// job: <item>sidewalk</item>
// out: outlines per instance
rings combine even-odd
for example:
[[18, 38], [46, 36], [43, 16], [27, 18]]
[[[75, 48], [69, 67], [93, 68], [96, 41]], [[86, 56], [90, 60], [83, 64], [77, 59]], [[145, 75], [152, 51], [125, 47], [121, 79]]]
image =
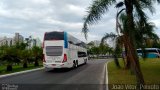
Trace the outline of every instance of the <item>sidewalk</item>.
[[2, 78], [10, 76], [17, 75], [30, 72], [40, 70], [44, 69], [44, 67], [40, 67], [42, 68], [39, 68], [28, 70], [17, 72], [8, 74], [2, 75], [0, 75], [0, 78]]

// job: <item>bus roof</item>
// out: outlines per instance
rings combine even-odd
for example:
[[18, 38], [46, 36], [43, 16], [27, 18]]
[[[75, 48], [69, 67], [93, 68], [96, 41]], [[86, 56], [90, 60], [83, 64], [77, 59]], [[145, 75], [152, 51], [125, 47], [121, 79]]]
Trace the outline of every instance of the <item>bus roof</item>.
[[[158, 49], [160, 48], [143, 48], [146, 50], [153, 50]], [[143, 50], [140, 48], [138, 49], [136, 50]]]
[[[65, 31], [51, 31], [49, 32], [45, 32], [45, 34], [56, 33], [67, 33], [68, 35], [67, 36], [68, 42], [74, 44], [78, 46], [81, 46], [86, 48], [86, 44], [82, 41], [71, 35], [67, 32]], [[62, 39], [62, 38], [61, 37], [61, 39]], [[63, 37], [63, 39], [64, 39], [64, 38]]]

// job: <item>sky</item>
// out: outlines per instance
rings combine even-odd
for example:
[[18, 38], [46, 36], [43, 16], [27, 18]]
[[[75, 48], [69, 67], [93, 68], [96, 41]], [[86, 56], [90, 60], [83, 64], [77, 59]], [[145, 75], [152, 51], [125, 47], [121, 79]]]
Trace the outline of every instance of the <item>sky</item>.
[[[87, 41], [86, 41], [82, 32], [81, 33], [82, 29], [84, 20], [83, 19], [87, 14], [88, 7], [91, 5], [93, 0], [0, 0], [0, 37], [6, 36], [9, 37], [13, 37], [16, 32], [20, 33], [21, 35], [25, 37], [29, 37], [31, 35], [35, 38], [39, 37], [41, 41], [43, 38], [45, 32], [61, 30], [62, 31], [66, 31], [70, 34], [79, 39], [85, 42], [89, 42], [95, 40], [99, 40], [103, 37], [105, 33], [115, 32], [115, 24], [116, 8], [112, 7], [110, 7], [109, 11], [103, 15], [101, 20], [97, 23], [90, 26], [89, 29], [88, 37]], [[160, 35], [160, 13], [158, 10], [159, 7], [160, 9], [160, 5], [155, 4], [155, 9], [156, 13], [152, 14], [154, 15], [148, 13], [151, 22], [154, 22], [157, 28], [156, 28], [155, 32], [159, 35]]]

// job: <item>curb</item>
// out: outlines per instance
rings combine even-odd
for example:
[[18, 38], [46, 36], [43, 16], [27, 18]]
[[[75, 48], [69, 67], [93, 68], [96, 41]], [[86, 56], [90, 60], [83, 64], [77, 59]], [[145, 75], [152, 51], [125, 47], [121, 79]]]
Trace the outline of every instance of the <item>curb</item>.
[[105, 71], [106, 69], [105, 73], [106, 72], [105, 85], [106, 83], [106, 90], [109, 90], [108, 83], [108, 70], [107, 66], [109, 62], [113, 61], [114, 60], [110, 60], [106, 63], [105, 67], [106, 67]]
[[44, 69], [44, 67], [40, 68], [39, 68], [28, 70], [22, 71], [9, 74], [1, 75], [0, 74], [0, 78], [8, 77], [11, 76], [21, 74], [30, 72], [40, 70]]

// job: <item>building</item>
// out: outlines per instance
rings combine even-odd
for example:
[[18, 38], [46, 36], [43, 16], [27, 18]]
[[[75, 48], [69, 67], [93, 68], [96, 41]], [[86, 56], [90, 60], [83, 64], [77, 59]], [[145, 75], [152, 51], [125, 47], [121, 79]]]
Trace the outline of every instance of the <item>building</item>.
[[14, 40], [12, 38], [2, 37], [4, 38], [0, 38], [0, 46], [7, 45], [8, 46], [12, 46], [14, 44]]
[[30, 35], [27, 39], [26, 37], [24, 41], [24, 37], [18, 33], [15, 33], [15, 36], [13, 38], [1, 37], [0, 38], [0, 46], [4, 45], [11, 46], [16, 44], [17, 43], [22, 43], [23, 42], [28, 44], [28, 48], [32, 48], [34, 46], [42, 47], [42, 44], [40, 39], [38, 38], [36, 38], [36, 39], [31, 36]]
[[0, 40], [0, 46], [5, 45], [10, 46], [14, 45], [18, 42], [23, 42], [24, 40], [23, 41], [24, 37], [18, 33], [15, 33], [15, 36], [13, 38], [1, 37]]
[[18, 33], [15, 33], [14, 40], [15, 43], [19, 42], [23, 42], [24, 41], [24, 37]]
[[29, 36], [29, 38], [25, 38], [25, 41], [24, 42], [28, 44], [28, 48], [31, 48], [35, 46], [42, 47], [42, 44], [39, 38], [34, 39], [34, 38], [31, 37], [33, 36]]

